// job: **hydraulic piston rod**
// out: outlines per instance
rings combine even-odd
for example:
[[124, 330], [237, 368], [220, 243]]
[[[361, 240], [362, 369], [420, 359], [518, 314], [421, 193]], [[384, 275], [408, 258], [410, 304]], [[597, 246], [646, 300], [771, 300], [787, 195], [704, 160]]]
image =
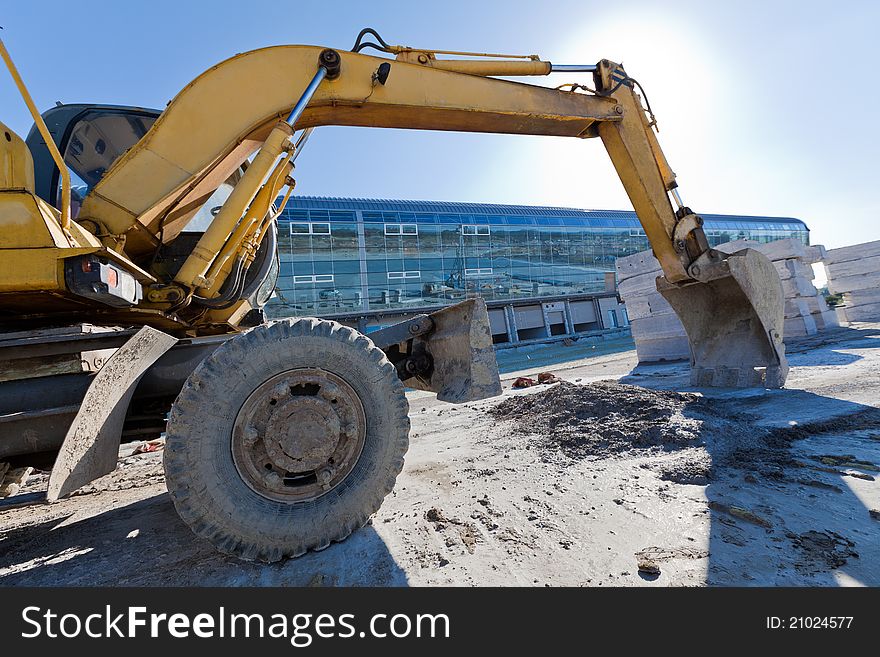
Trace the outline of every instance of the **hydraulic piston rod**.
[[598, 66], [594, 64], [592, 65], [575, 65], [555, 64], [551, 64], [550, 72], [563, 72], [567, 73], [582, 72], [586, 72], [590, 73], [598, 71]]
[[253, 201], [264, 181], [272, 169], [279, 155], [290, 147], [290, 140], [296, 123], [311, 100], [323, 80], [336, 78], [339, 73], [339, 54], [328, 49], [321, 52], [317, 71], [284, 122], [279, 122], [272, 131], [238, 183], [175, 277], [176, 282], [191, 288], [211, 288], [213, 282], [205, 279], [205, 275], [229, 238], [239, 221]]

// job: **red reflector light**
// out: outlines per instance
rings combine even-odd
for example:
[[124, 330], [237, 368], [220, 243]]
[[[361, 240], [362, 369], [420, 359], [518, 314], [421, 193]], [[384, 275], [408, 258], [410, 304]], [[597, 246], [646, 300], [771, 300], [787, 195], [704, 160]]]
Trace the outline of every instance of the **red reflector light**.
[[116, 288], [118, 284], [118, 274], [116, 270], [111, 267], [107, 267], [107, 283], [109, 287]]
[[84, 273], [92, 272], [92, 260], [89, 258], [81, 258], [81, 268]]

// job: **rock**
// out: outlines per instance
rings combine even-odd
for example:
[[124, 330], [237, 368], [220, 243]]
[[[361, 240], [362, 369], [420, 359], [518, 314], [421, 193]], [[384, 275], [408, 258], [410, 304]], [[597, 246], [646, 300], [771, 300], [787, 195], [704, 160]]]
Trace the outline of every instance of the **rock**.
[[322, 573], [316, 573], [307, 584], [307, 587], [322, 587], [333, 586], [335, 583], [335, 578], [329, 577]]
[[717, 512], [725, 513], [732, 516], [753, 524], [766, 528], [770, 528], [772, 523], [754, 513], [748, 509], [733, 505], [729, 505], [719, 502], [713, 500], [708, 503], [709, 508]]
[[436, 523], [444, 523], [449, 521], [447, 519], [441, 510], [435, 507], [433, 507], [425, 513], [425, 517], [428, 521]]
[[7, 466], [7, 470], [0, 481], [0, 498], [13, 496], [17, 494], [25, 484], [28, 478], [33, 471], [33, 467], [26, 467], [11, 469]]
[[164, 449], [165, 443], [165, 439], [156, 439], [158, 440], [148, 441], [140, 444], [131, 452], [131, 456], [139, 454], [155, 452]]
[[639, 558], [637, 563], [638, 571], [641, 573], [652, 576], [660, 576], [661, 570], [658, 564], [652, 560], [644, 557]]
[[872, 462], [858, 459], [853, 455], [829, 455], [820, 455], [815, 458], [822, 463], [829, 466], [845, 467], [862, 470], [866, 470], [878, 472], [880, 468]]

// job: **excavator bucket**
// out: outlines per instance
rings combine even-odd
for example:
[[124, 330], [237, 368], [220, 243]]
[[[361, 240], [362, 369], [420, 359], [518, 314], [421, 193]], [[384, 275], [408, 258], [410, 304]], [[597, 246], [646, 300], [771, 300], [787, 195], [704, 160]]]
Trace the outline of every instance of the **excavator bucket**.
[[484, 299], [477, 298], [448, 307], [429, 315], [435, 329], [424, 338], [423, 346], [432, 359], [433, 365], [429, 375], [414, 377], [407, 381], [407, 385], [434, 392], [441, 401], [461, 403], [500, 395], [502, 390], [492, 340], [487, 308]]
[[657, 277], [657, 289], [675, 310], [687, 333], [691, 351], [691, 384], [700, 387], [755, 387], [778, 388], [784, 385], [788, 371], [782, 338], [784, 311], [784, 297], [779, 275], [768, 258], [756, 250], [744, 249], [728, 256], [715, 251], [710, 253], [717, 260], [692, 272], [699, 281], [679, 286], [668, 282], [664, 277]]

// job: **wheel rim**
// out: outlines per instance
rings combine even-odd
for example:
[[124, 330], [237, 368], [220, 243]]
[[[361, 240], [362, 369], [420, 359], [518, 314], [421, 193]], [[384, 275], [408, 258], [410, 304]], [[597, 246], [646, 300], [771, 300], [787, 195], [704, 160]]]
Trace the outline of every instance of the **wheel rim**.
[[302, 502], [318, 498], [339, 485], [353, 470], [362, 452], [366, 434], [366, 420], [362, 402], [353, 388], [338, 375], [316, 368], [303, 368], [280, 373], [263, 383], [251, 393], [239, 411], [232, 431], [232, 451], [234, 464], [243, 481], [255, 492], [269, 499], [290, 503]]

